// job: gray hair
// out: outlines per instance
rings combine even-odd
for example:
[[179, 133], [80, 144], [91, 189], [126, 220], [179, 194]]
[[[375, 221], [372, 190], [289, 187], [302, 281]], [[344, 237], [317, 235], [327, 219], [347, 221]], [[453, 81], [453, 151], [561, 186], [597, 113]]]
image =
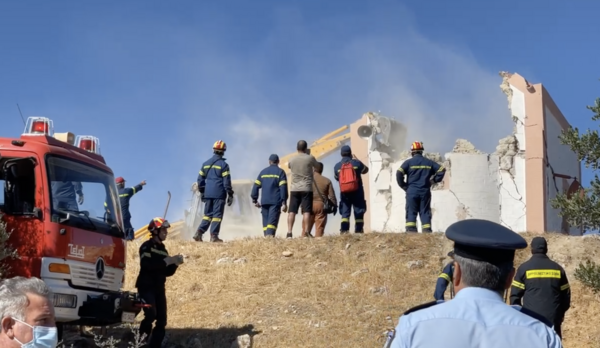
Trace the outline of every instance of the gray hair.
[[27, 278], [18, 276], [0, 281], [0, 320], [6, 317], [14, 318], [22, 321], [26, 321], [25, 314], [25, 310], [29, 304], [29, 300], [26, 294], [33, 294], [45, 297], [52, 302], [52, 294], [46, 283], [37, 277]]
[[487, 262], [468, 259], [454, 254], [454, 260], [459, 264], [461, 272], [461, 280], [467, 287], [476, 287], [488, 289], [497, 292], [502, 296], [505, 290], [505, 286], [509, 276], [513, 268], [513, 262], [509, 262], [498, 265], [494, 265]]

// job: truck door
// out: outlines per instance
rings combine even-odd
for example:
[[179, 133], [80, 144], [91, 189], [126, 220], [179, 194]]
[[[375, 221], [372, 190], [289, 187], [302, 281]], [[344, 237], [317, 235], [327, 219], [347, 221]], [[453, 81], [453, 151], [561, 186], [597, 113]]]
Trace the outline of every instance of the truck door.
[[35, 276], [40, 277], [41, 253], [43, 249], [43, 196], [41, 188], [42, 177], [38, 160], [34, 157], [2, 157], [0, 159], [0, 181], [3, 187], [2, 199], [0, 203], [0, 213], [6, 224], [6, 230], [11, 234], [6, 244], [10, 247], [17, 249], [19, 259], [11, 259], [1, 260], [10, 266], [10, 272], [6, 276], [20, 275], [28, 277]]

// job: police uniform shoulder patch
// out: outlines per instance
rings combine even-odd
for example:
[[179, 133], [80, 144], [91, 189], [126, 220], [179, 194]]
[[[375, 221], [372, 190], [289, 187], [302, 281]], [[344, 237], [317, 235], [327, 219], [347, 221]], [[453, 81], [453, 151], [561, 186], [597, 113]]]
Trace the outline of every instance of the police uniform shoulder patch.
[[533, 311], [518, 305], [511, 305], [511, 307], [512, 307], [520, 312], [540, 321], [549, 327], [553, 327], [553, 324], [547, 319], [543, 316]]
[[403, 315], [405, 315], [424, 309], [431, 307], [435, 305], [440, 304], [444, 302], [444, 300], [436, 300], [438, 301], [433, 301], [416, 306], [410, 309], [403, 313]]

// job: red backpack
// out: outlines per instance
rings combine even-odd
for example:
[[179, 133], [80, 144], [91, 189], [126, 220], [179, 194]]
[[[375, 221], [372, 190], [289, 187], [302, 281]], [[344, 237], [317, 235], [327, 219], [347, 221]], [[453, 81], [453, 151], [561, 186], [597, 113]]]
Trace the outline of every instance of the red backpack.
[[356, 191], [359, 189], [359, 184], [357, 175], [355, 170], [351, 161], [342, 164], [340, 170], [339, 176], [340, 190], [341, 193], [348, 193]]

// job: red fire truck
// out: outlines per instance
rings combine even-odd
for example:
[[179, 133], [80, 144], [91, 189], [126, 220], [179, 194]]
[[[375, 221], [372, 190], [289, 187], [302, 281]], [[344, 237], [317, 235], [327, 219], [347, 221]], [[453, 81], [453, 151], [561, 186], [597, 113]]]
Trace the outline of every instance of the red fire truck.
[[7, 225], [7, 231], [12, 232], [9, 242], [18, 252], [19, 258], [7, 262], [11, 269], [10, 276], [38, 277], [44, 280], [53, 291], [55, 308], [60, 334], [63, 325], [103, 326], [124, 322], [132, 322], [141, 309], [139, 298], [136, 293], [121, 291], [124, 280], [126, 261], [126, 243], [124, 239], [122, 217], [113, 173], [100, 153], [99, 139], [92, 136], [75, 136], [71, 133], [54, 133], [52, 120], [44, 117], [29, 117], [24, 132], [19, 139], [0, 138], [0, 183], [5, 188], [0, 200], [0, 214]]

